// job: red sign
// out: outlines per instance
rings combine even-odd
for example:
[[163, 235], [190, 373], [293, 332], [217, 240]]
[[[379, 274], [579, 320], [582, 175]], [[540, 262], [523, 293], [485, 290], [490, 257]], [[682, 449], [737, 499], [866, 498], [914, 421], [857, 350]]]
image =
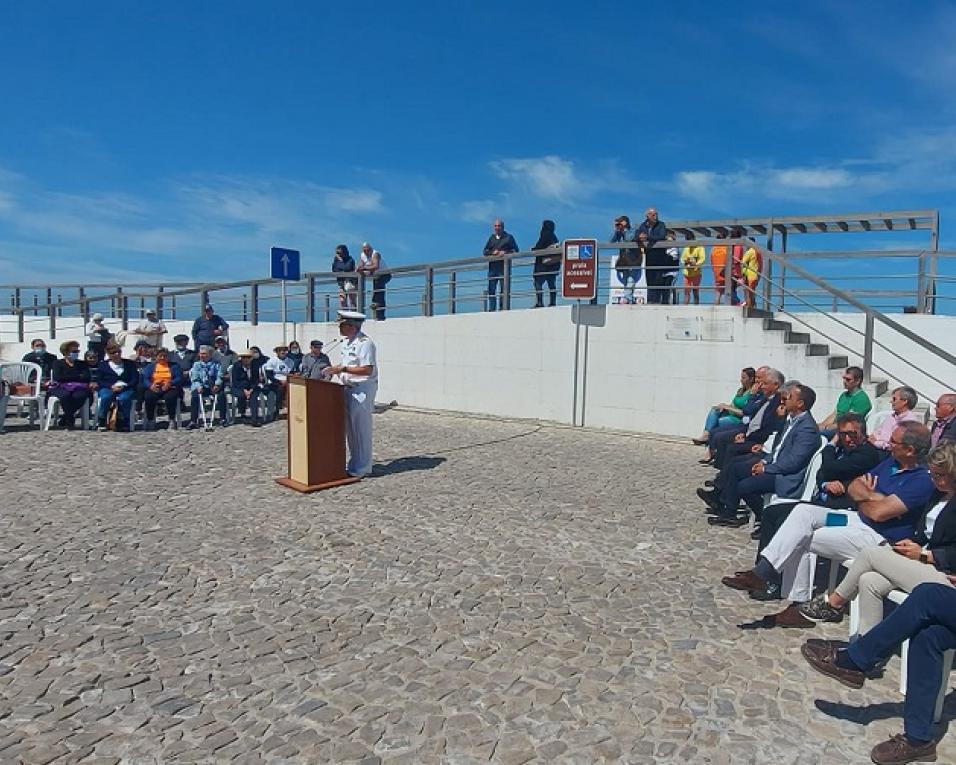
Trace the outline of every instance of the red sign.
[[573, 239], [564, 241], [563, 245], [562, 276], [562, 294], [565, 299], [593, 300], [596, 296], [598, 260], [597, 241], [593, 239]]

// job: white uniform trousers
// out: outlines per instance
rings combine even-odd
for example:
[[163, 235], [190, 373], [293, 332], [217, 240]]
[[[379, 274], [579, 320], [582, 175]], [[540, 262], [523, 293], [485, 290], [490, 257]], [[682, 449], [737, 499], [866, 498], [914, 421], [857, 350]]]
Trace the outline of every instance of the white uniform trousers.
[[354, 476], [366, 476], [372, 472], [372, 417], [378, 381], [367, 381], [346, 386], [346, 439], [349, 456], [345, 471]]
[[861, 521], [857, 512], [846, 512], [849, 523], [845, 526], [826, 526], [827, 508], [807, 503], [800, 503], [791, 512], [789, 516], [761, 554], [782, 576], [782, 596], [796, 603], [811, 600], [813, 587], [815, 554], [841, 562], [854, 557], [864, 548], [878, 544], [884, 539], [880, 534]]

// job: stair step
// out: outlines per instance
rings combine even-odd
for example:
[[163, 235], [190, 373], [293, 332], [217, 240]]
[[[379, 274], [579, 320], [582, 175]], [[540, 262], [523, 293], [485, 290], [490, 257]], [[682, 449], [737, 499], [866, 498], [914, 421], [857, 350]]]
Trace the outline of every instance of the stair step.
[[744, 318], [752, 318], [773, 319], [773, 312], [768, 310], [753, 308], [745, 308], [743, 311]]
[[794, 344], [810, 344], [810, 333], [787, 331], [784, 336], [784, 342]]
[[835, 355], [830, 357], [828, 364], [828, 369], [845, 369], [849, 364], [849, 360], [848, 356], [843, 356]]
[[784, 330], [788, 331], [792, 329], [792, 323], [790, 322], [773, 319], [765, 319], [763, 323], [763, 328], [766, 330]]
[[829, 356], [829, 347], [827, 344], [811, 343], [806, 346], [806, 350], [805, 352], [807, 356]]

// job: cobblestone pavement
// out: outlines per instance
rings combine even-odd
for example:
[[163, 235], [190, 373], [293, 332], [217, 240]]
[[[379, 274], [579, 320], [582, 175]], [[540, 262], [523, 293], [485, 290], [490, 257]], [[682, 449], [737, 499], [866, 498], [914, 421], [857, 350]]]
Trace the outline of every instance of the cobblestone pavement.
[[[811, 672], [798, 653], [807, 631], [743, 631], [737, 626], [772, 610], [720, 585], [719, 576], [750, 564], [753, 548], [744, 531], [708, 528], [692, 490], [706, 476], [693, 447], [664, 440], [528, 424], [392, 410], [376, 417], [376, 476], [357, 485], [304, 497], [273, 484], [285, 464], [285, 426], [155, 434], [11, 433], [0, 438], [3, 497], [0, 540], [0, 763], [358, 762], [419, 763], [829, 763], [868, 762], [869, 747], [901, 729], [897, 660], [884, 677], [856, 693]], [[941, 744], [940, 761], [956, 762], [952, 736]], [[842, 625], [827, 625], [817, 636], [841, 637]], [[950, 694], [947, 719], [956, 711], [956, 694]]]

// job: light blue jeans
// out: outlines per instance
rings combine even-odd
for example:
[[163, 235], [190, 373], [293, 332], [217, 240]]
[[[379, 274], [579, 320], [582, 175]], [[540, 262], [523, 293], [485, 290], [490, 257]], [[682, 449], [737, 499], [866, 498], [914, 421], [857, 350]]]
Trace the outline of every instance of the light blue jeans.
[[705, 421], [704, 430], [708, 433], [712, 433], [716, 427], [739, 424], [740, 422], [738, 417], [727, 415], [722, 415], [718, 408], [712, 407], [709, 411]]

